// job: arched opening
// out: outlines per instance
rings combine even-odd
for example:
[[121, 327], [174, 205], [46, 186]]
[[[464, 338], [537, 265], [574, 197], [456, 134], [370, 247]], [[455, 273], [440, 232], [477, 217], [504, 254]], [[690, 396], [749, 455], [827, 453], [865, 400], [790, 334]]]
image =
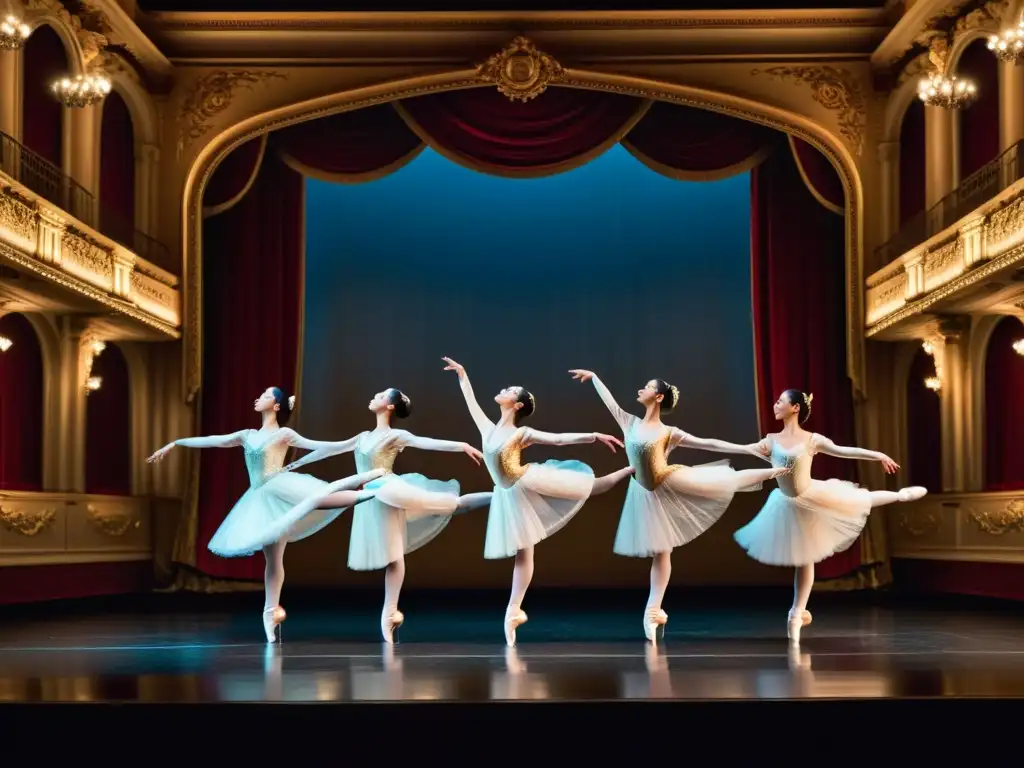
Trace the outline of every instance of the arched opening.
[[42, 349], [37, 334], [29, 321], [22, 315], [14, 313], [0, 317], [0, 335], [11, 343], [6, 352], [0, 352], [0, 490], [41, 491], [43, 483], [43, 398], [44, 382]]
[[978, 85], [978, 99], [974, 104], [959, 113], [959, 178], [961, 183], [999, 154], [1000, 138], [998, 59], [987, 48], [987, 41], [979, 39], [973, 42], [964, 50], [957, 67], [958, 75], [972, 80]]
[[1015, 351], [1014, 344], [1024, 337], [1024, 325], [1017, 317], [1008, 317], [999, 322], [993, 331], [987, 347], [985, 365], [985, 467], [986, 489], [994, 491], [1024, 489], [1024, 451], [1020, 447], [1020, 437], [1024, 432], [1024, 409], [1020, 405], [1020, 393], [1024, 391], [1024, 357]]
[[87, 493], [114, 495], [131, 495], [131, 400], [129, 370], [123, 353], [115, 344], [107, 343], [105, 349], [94, 359], [91, 374], [101, 380], [99, 388], [89, 392], [86, 403], [85, 489]]
[[55, 79], [66, 74], [69, 68], [68, 59], [63, 40], [49, 25], [42, 25], [33, 32], [24, 46], [24, 70], [22, 143], [29, 149], [60, 168], [63, 160], [63, 105], [52, 96], [51, 85]]
[[912, 361], [906, 386], [908, 450], [907, 464], [909, 484], [924, 486], [932, 492], [942, 491], [941, 411], [939, 395], [925, 386], [925, 380], [936, 375], [934, 360], [923, 348], [918, 348]]
[[131, 114], [123, 97], [115, 90], [108, 95], [103, 105], [101, 132], [100, 178], [100, 226], [103, 232], [113, 239], [132, 248], [135, 225], [135, 138]]
[[925, 114], [924, 105], [918, 98], [910, 103], [904, 115], [900, 128], [899, 143], [899, 222], [901, 226], [924, 210], [926, 201], [925, 186], [926, 165], [925, 142]]

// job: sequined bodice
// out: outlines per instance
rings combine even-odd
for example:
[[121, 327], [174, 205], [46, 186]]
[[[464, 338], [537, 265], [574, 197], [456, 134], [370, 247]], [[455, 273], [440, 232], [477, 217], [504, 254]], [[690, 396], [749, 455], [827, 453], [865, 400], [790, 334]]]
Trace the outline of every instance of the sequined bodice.
[[804, 492], [811, 483], [811, 469], [813, 457], [808, 448], [808, 444], [802, 443], [786, 449], [777, 442], [772, 440], [771, 461], [774, 467], [792, 466], [793, 470], [791, 474], [776, 478], [779, 488], [785, 495], [793, 497], [797, 496]]
[[518, 430], [512, 433], [503, 432], [499, 435], [495, 429], [484, 442], [483, 452], [486, 465], [494, 483], [498, 486], [504, 488], [510, 487], [525, 474], [526, 467], [522, 465], [520, 457], [522, 449]]
[[357, 472], [362, 473], [371, 471], [375, 469], [382, 469], [387, 473], [391, 473], [398, 453], [398, 447], [393, 442], [386, 439], [391, 433], [385, 432], [375, 437], [369, 433], [360, 436], [356, 443], [354, 455]]
[[634, 480], [646, 490], [653, 491], [670, 474], [676, 469], [676, 465], [669, 465], [667, 459], [667, 448], [672, 432], [666, 428], [659, 437], [649, 432], [642, 432], [638, 421], [629, 430], [624, 441], [627, 455], [630, 465], [635, 471]]
[[267, 476], [280, 470], [283, 466], [289, 447], [288, 441], [273, 439], [277, 432], [262, 433], [254, 431], [247, 436], [243, 445], [245, 461], [251, 487], [261, 486], [266, 480]]

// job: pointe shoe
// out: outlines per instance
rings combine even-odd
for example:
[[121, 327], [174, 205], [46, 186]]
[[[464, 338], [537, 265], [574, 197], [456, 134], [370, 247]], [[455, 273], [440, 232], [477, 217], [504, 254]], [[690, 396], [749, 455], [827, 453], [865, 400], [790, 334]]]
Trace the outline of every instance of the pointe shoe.
[[507, 646], [511, 648], [516, 646], [516, 631], [518, 627], [526, 623], [528, 620], [527, 614], [519, 608], [509, 607], [506, 612], [504, 623], [504, 632]]
[[804, 610], [801, 615], [802, 621], [802, 626], [806, 627], [811, 624], [813, 619], [812, 615], [808, 610]]
[[644, 618], [644, 631], [646, 639], [653, 644], [656, 644], [659, 639], [663, 641], [668, 617], [666, 613], [659, 608], [649, 608], [645, 611]]
[[280, 626], [285, 620], [287, 615], [284, 609], [279, 606], [266, 609], [263, 613], [263, 623], [268, 643], [280, 642], [281, 638], [281, 630]]
[[927, 489], [920, 486], [913, 486], [898, 490], [898, 497], [900, 502], [908, 502], [917, 500], [924, 497], [927, 493]]
[[801, 629], [803, 625], [803, 620], [802, 616], [794, 616], [791, 612], [788, 616], [787, 633], [789, 640], [791, 646], [799, 646]]
[[392, 644], [398, 640], [398, 632], [400, 627], [404, 621], [404, 614], [397, 610], [389, 612], [385, 611], [382, 615], [381, 622], [381, 632], [385, 643]]

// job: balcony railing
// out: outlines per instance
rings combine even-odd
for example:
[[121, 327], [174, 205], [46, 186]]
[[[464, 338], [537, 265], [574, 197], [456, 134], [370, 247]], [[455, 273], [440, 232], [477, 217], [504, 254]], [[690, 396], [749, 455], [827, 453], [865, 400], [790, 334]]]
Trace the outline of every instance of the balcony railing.
[[164, 244], [135, 228], [134, 224], [106, 206], [54, 164], [24, 146], [5, 133], [0, 133], [0, 170], [29, 189], [94, 229], [153, 264], [174, 274], [178, 274], [178, 265], [172, 261], [169, 250]]
[[943, 231], [1017, 181], [1024, 177], [1024, 140], [1011, 146], [996, 158], [969, 176], [953, 191], [933, 206], [905, 222], [897, 234], [877, 249], [881, 265], [888, 264], [935, 235]]

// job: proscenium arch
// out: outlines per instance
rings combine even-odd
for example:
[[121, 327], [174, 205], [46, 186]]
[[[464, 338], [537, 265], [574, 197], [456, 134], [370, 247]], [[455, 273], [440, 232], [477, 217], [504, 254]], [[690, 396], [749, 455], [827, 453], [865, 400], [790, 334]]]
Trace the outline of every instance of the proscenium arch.
[[[283, 106], [240, 121], [221, 132], [202, 148], [190, 166], [184, 185], [182, 233], [184, 281], [186, 288], [186, 308], [183, 376], [186, 402], [193, 402], [201, 389], [202, 362], [201, 329], [202, 201], [205, 188], [218, 164], [237, 147], [262, 134], [302, 122], [408, 98], [447, 91], [496, 86], [481, 79], [474, 69], [464, 69], [398, 80], [348, 90]], [[600, 91], [667, 102], [704, 109], [757, 123], [803, 139], [825, 155], [841, 177], [845, 200], [847, 316], [847, 371], [856, 397], [864, 397], [864, 329], [862, 257], [863, 245], [863, 187], [853, 156], [841, 140], [814, 121], [790, 111], [726, 93], [646, 78], [568, 68], [558, 86]]]

